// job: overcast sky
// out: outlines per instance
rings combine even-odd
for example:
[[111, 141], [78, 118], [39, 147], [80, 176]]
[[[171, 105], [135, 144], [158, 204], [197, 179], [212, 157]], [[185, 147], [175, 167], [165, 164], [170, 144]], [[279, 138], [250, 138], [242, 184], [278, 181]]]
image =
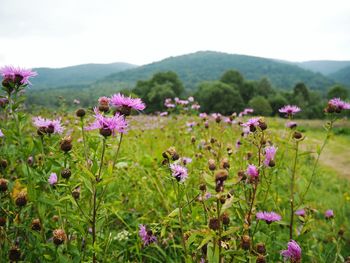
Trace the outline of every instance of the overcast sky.
[[346, 0], [245, 0], [239, 1], [231, 0], [88, 0], [0, 0], [0, 65], [10, 64], [31, 67], [45, 66], [60, 67], [93, 62], [97, 63], [126, 62], [141, 65], [169, 57], [204, 50], [209, 50], [297, 61], [325, 59], [336, 60], [350, 60], [350, 1]]

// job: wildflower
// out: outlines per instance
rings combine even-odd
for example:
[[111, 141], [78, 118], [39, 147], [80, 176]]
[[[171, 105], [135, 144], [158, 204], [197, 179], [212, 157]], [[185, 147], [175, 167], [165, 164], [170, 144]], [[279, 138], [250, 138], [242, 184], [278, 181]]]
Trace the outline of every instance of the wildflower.
[[140, 111], [145, 109], [145, 105], [140, 98], [135, 98], [127, 97], [120, 93], [113, 95], [110, 100], [110, 104], [115, 107], [116, 107], [119, 112], [124, 115], [130, 115], [131, 109], [134, 109]]
[[61, 123], [61, 118], [55, 119], [57, 120], [52, 120], [43, 118], [40, 116], [33, 118], [33, 123], [38, 129], [38, 133], [39, 135], [50, 134], [58, 133], [60, 134], [62, 133], [64, 129]]
[[285, 259], [286, 260], [290, 259], [289, 260], [294, 263], [298, 263], [301, 262], [301, 249], [297, 242], [293, 240], [290, 240], [290, 242], [288, 242], [288, 246], [287, 250], [283, 250], [282, 249], [281, 254]]
[[112, 117], [107, 117], [103, 116], [96, 108], [94, 109], [95, 115], [95, 120], [90, 126], [86, 127], [86, 130], [91, 130], [98, 129], [100, 130], [100, 134], [106, 137], [111, 135], [115, 136], [117, 132], [122, 133], [126, 133], [127, 123], [121, 115], [117, 114]]
[[143, 242], [143, 245], [146, 246], [151, 245], [149, 244], [157, 242], [157, 239], [153, 234], [151, 230], [147, 230], [145, 225], [140, 224], [139, 227], [139, 235]]
[[166, 98], [164, 104], [165, 107], [168, 108], [175, 108], [175, 104], [173, 103], [171, 98]]
[[60, 145], [61, 150], [65, 152], [65, 153], [69, 152], [72, 148], [73, 147], [72, 143], [72, 139], [71, 136], [67, 136], [65, 137], [61, 140]]
[[184, 165], [186, 165], [192, 162], [192, 159], [187, 157], [182, 157], [181, 160]]
[[20, 249], [16, 246], [12, 246], [9, 251], [9, 258], [10, 262], [16, 262], [20, 261], [21, 257], [21, 253]]
[[271, 224], [272, 222], [279, 221], [281, 220], [281, 216], [278, 214], [274, 212], [259, 212], [257, 213], [256, 214], [256, 218], [259, 220], [264, 220], [267, 224]]
[[242, 249], [247, 250], [249, 250], [251, 245], [251, 240], [250, 236], [246, 235], [243, 235], [241, 239], [241, 245]]
[[0, 192], [6, 192], [8, 188], [8, 181], [6, 179], [2, 178], [0, 178]]
[[254, 165], [248, 165], [248, 167], [246, 171], [246, 173], [250, 176], [254, 178], [259, 176], [259, 173], [258, 168]]
[[4, 137], [4, 135], [1, 129], [0, 130], [0, 137]]
[[333, 113], [334, 112], [339, 113], [343, 110], [349, 110], [350, 108], [350, 103], [343, 101], [339, 98], [332, 98], [328, 103], [328, 107], [324, 110], [329, 113]]
[[188, 97], [187, 101], [188, 100], [190, 102], [194, 102], [194, 99], [192, 96]]
[[298, 107], [294, 105], [287, 105], [285, 106], [280, 109], [279, 110], [280, 113], [284, 113], [288, 116], [290, 116], [294, 115], [302, 110]]
[[196, 124], [197, 123], [193, 121], [191, 122], [187, 122], [186, 125], [187, 127], [191, 128], [195, 126]]
[[211, 218], [209, 221], [209, 228], [215, 231], [216, 229], [217, 231], [220, 227], [220, 220], [217, 218]]
[[205, 113], [200, 113], [199, 116], [200, 118], [205, 119], [209, 116]]
[[264, 164], [267, 166], [273, 167], [274, 165], [274, 160], [277, 149], [273, 146], [270, 146], [265, 148], [265, 157]]
[[266, 247], [264, 243], [258, 243], [256, 246], [256, 251], [260, 254], [264, 254], [262, 255], [266, 254]]
[[215, 120], [217, 123], [221, 122], [222, 118], [222, 115], [219, 113], [212, 113], [211, 115]]
[[171, 163], [170, 168], [172, 172], [172, 176], [174, 176], [178, 182], [184, 182], [188, 176], [188, 173], [187, 168], [184, 167], [180, 165], [176, 164], [172, 164]]
[[241, 124], [241, 126], [249, 128], [249, 131], [252, 132], [256, 131], [256, 127], [260, 125], [259, 124], [260, 117], [255, 117], [250, 119], [245, 123]]
[[162, 112], [158, 115], [162, 117], [169, 115], [168, 114], [168, 112]]
[[71, 176], [71, 170], [68, 168], [64, 168], [66, 169], [61, 170], [61, 174], [62, 178], [67, 179], [69, 179]]
[[98, 99], [99, 105], [98, 109], [103, 112], [107, 112], [109, 111], [109, 107], [110, 99], [108, 97], [102, 96], [104, 97], [101, 97]]
[[18, 67], [10, 66], [5, 66], [1, 68], [0, 69], [0, 74], [1, 74], [3, 78], [3, 82], [2, 83], [4, 87], [8, 87], [8, 89], [11, 85], [24, 85], [31, 84], [29, 80], [29, 78], [36, 76], [38, 74], [30, 69], [27, 69]]
[[33, 219], [31, 225], [31, 229], [35, 231], [40, 231], [41, 229], [41, 224], [40, 219]]
[[76, 116], [81, 118], [85, 116], [86, 115], [86, 111], [83, 109], [81, 108], [76, 111]]
[[292, 129], [297, 127], [297, 123], [292, 121], [286, 123], [286, 127]]
[[197, 103], [195, 103], [190, 107], [194, 110], [199, 110], [200, 109], [200, 105]]
[[56, 184], [58, 180], [57, 175], [56, 173], [51, 173], [49, 178], [48, 181], [51, 186], [55, 185]]
[[295, 214], [299, 216], [304, 217], [306, 215], [306, 211], [304, 209], [300, 209], [295, 212]]
[[334, 213], [333, 210], [330, 209], [326, 211], [325, 214], [324, 213], [326, 219], [329, 219], [334, 217]]
[[82, 188], [78, 187], [76, 188], [72, 191], [72, 195], [75, 200], [79, 199], [80, 197], [80, 193], [81, 189]]
[[15, 204], [20, 207], [22, 207], [26, 205], [28, 200], [27, 197], [27, 192], [24, 190], [17, 194], [15, 201]]

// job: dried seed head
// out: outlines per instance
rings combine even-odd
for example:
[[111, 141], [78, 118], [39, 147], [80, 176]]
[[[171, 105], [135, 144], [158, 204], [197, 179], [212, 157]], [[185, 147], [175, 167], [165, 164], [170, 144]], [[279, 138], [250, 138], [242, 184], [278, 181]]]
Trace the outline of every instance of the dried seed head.
[[267, 129], [267, 125], [265, 121], [261, 119], [259, 121], [259, 126], [261, 130], [266, 130]]
[[226, 213], [224, 213], [221, 217], [221, 218], [223, 225], [229, 225], [230, 221], [229, 215]]
[[59, 218], [59, 216], [58, 215], [54, 215], [52, 218], [52, 219], [54, 222], [58, 222]]
[[251, 241], [250, 237], [247, 235], [243, 235], [241, 239], [241, 245], [242, 249], [247, 250], [249, 250], [250, 249]]
[[221, 181], [221, 182], [225, 181], [228, 177], [228, 173], [227, 170], [221, 169], [217, 171], [216, 170], [215, 177], [216, 182]]
[[5, 178], [0, 178], [0, 192], [6, 192], [8, 188], [8, 180], [4, 179]]
[[4, 169], [7, 168], [8, 164], [7, 160], [3, 159], [1, 159], [0, 162], [0, 167]]
[[206, 191], [206, 185], [204, 184], [200, 184], [199, 189], [202, 191]]
[[209, 228], [215, 231], [216, 229], [217, 231], [220, 227], [220, 223], [219, 219], [215, 218], [211, 218], [209, 221]]
[[266, 263], [266, 260], [264, 256], [262, 255], [258, 255], [256, 261], [256, 263]]
[[31, 229], [35, 231], [40, 231], [41, 229], [41, 223], [39, 219], [33, 219], [31, 226]]
[[80, 187], [76, 188], [72, 191], [72, 195], [75, 200], [76, 198], [76, 200], [80, 198], [80, 188], [78, 188]]
[[81, 118], [85, 116], [86, 115], [86, 111], [83, 109], [81, 108], [76, 111], [76, 116]]
[[61, 150], [67, 153], [68, 152], [72, 149], [72, 138], [69, 136], [65, 137], [64, 137], [60, 143], [60, 146]]
[[215, 160], [211, 159], [209, 159], [208, 162], [209, 170], [214, 171], [216, 168]]
[[230, 167], [229, 161], [228, 158], [224, 158], [221, 160], [220, 167], [220, 168], [225, 169], [229, 169]]
[[65, 231], [62, 229], [57, 229], [53, 231], [53, 241], [56, 246], [63, 244], [67, 239], [67, 237]]
[[19, 193], [18, 194], [15, 199], [15, 204], [20, 207], [22, 207], [26, 205], [28, 200], [27, 199], [27, 193], [26, 191], [22, 191]]
[[10, 248], [9, 253], [9, 258], [10, 262], [16, 262], [20, 261], [21, 257], [21, 253], [19, 248], [16, 246], [14, 246]]
[[196, 142], [196, 138], [197, 137], [193, 136], [191, 138], [191, 143], [195, 143]]
[[67, 179], [69, 179], [71, 176], [71, 170], [68, 168], [64, 169], [61, 171], [61, 174], [62, 178]]
[[6, 218], [5, 217], [1, 217], [0, 215], [0, 227], [4, 227], [6, 224]]

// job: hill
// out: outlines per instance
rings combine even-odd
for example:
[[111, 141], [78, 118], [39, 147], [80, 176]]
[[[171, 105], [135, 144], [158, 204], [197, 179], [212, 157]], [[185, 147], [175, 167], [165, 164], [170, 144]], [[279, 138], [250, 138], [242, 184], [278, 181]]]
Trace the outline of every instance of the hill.
[[310, 70], [314, 72], [323, 74], [327, 76], [328, 76], [348, 66], [350, 66], [350, 61], [339, 61], [323, 60], [319, 60], [317, 61], [308, 61], [297, 63], [296, 64], [305, 69]]
[[344, 84], [349, 87], [350, 87], [350, 65], [334, 73], [329, 75], [329, 77], [330, 77], [336, 81], [340, 83]]
[[174, 71], [177, 73], [187, 89], [194, 90], [200, 82], [208, 80], [216, 80], [228, 69], [235, 69], [241, 72], [246, 79], [254, 80], [258, 80], [266, 76], [276, 88], [290, 89], [298, 82], [303, 82], [312, 89], [316, 89], [323, 90], [335, 83], [331, 80], [321, 74], [309, 71], [289, 63], [285, 63], [270, 59], [250, 56], [208, 51], [201, 51], [195, 53], [174, 57], [170, 57], [161, 61], [112, 74], [97, 82], [94, 86], [118, 85], [120, 83], [125, 83], [132, 87], [137, 80], [142, 80], [150, 78], [155, 73], [161, 71]]
[[34, 70], [38, 73], [37, 77], [33, 78], [32, 82], [34, 90], [39, 89], [50, 89], [56, 87], [66, 86], [85, 85], [93, 83], [99, 79], [103, 78], [113, 73], [132, 68], [137, 67], [131, 64], [125, 63], [112, 63], [110, 64], [84, 64], [80, 65], [61, 68], [35, 68]]

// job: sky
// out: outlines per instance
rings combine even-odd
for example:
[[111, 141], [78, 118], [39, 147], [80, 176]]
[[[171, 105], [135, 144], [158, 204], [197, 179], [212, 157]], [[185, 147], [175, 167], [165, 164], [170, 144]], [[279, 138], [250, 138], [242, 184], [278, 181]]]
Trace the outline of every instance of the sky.
[[203, 50], [219, 51], [235, 54], [241, 54], [295, 61], [318, 60], [350, 60], [350, 1], [345, 0], [217, 0], [56, 0], [0, 0], [0, 65], [13, 65], [27, 67], [60, 67], [88, 63], [101, 63], [124, 62], [141, 65], [160, 60], [170, 56], [175, 56]]

